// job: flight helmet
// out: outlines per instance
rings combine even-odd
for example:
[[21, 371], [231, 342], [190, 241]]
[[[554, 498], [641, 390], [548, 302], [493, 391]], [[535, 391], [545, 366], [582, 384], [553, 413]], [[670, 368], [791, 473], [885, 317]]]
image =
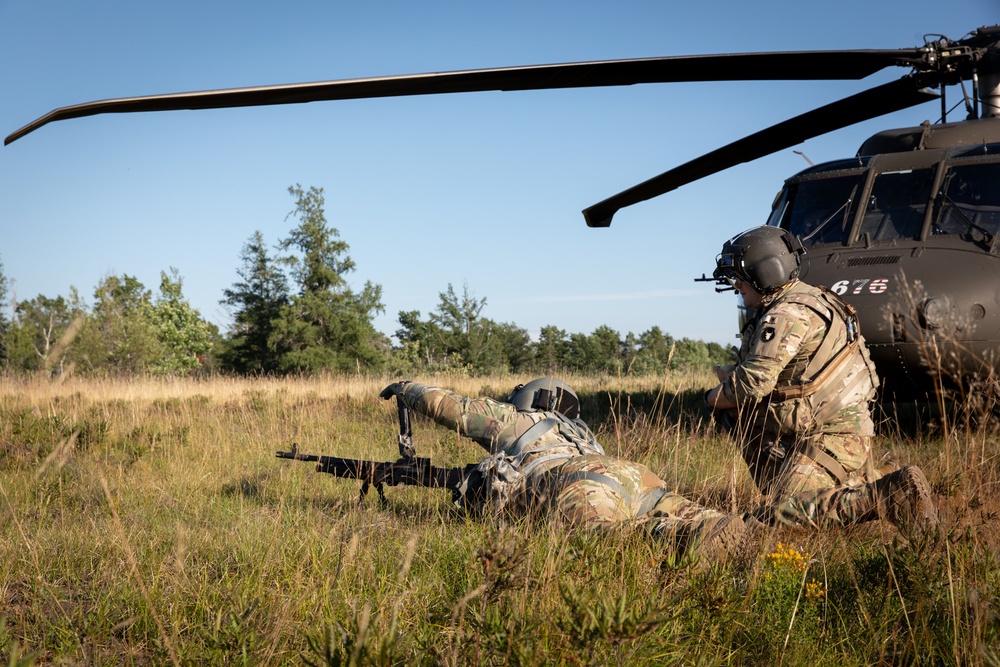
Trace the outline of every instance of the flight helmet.
[[537, 410], [558, 412], [571, 419], [576, 419], [579, 415], [580, 402], [576, 394], [569, 385], [558, 379], [550, 377], [542, 377], [525, 384], [518, 384], [508, 397], [507, 402], [513, 405], [520, 411], [528, 411]]
[[787, 230], [771, 226], [761, 226], [746, 231], [726, 241], [720, 254], [717, 258], [717, 265], [712, 276], [720, 281], [737, 279], [748, 284], [760, 293], [765, 295], [773, 293], [799, 275], [800, 259], [805, 250], [800, 241]]

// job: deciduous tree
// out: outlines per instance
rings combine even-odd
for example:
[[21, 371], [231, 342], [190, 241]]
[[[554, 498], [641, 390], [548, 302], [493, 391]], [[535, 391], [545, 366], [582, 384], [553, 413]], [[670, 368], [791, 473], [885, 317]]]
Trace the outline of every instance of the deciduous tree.
[[71, 288], [70, 299], [60, 296], [53, 298], [39, 295], [32, 299], [18, 303], [15, 309], [13, 322], [7, 334], [9, 363], [11, 367], [23, 370], [37, 370], [54, 373], [61, 373], [66, 369], [68, 349], [80, 331], [86, 319], [86, 312], [75, 288]]
[[433, 342], [445, 352], [451, 365], [473, 368], [484, 365], [483, 355], [487, 354], [488, 328], [480, 316], [486, 304], [486, 298], [478, 299], [470, 290], [467, 284], [463, 284], [463, 291], [461, 295], [457, 294], [450, 282], [445, 292], [439, 293], [439, 303], [435, 311], [429, 314], [430, 323], [436, 327], [435, 335], [440, 339]]
[[153, 372], [169, 374], [180, 374], [187, 373], [199, 367], [212, 346], [213, 327], [202, 319], [198, 310], [194, 309], [182, 295], [183, 281], [176, 268], [171, 268], [170, 273], [162, 272], [159, 294], [151, 311], [151, 322], [157, 337], [164, 351], [163, 355], [153, 363]]
[[100, 281], [94, 291], [94, 304], [91, 314], [77, 344], [77, 354], [87, 369], [114, 374], [136, 374], [150, 371], [155, 361], [165, 353], [153, 326], [152, 315], [152, 293], [136, 277], [124, 274], [120, 276], [109, 275]]
[[9, 283], [8, 279], [4, 271], [2, 262], [0, 262], [0, 367], [6, 364], [7, 357], [6, 348], [6, 338], [12, 321], [8, 315], [8, 305]]
[[549, 325], [541, 328], [538, 341], [536, 345], [535, 360], [540, 371], [551, 374], [568, 367], [567, 361], [568, 343], [566, 331], [555, 326]]

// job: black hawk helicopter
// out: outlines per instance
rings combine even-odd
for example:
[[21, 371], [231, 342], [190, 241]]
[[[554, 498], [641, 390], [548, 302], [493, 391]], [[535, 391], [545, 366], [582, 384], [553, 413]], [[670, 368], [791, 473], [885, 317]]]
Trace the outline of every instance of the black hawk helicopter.
[[[864, 142], [854, 157], [812, 166], [786, 180], [766, 223], [790, 229], [807, 247], [801, 276], [812, 284], [828, 286], [855, 306], [885, 388], [897, 396], [926, 394], [941, 389], [941, 377], [961, 383], [969, 377], [992, 378], [1000, 368], [1000, 133], [1000, 26], [984, 26], [955, 41], [938, 35], [926, 37], [924, 46], [907, 49], [740, 53], [583, 62], [406, 75], [193, 92], [105, 100], [58, 108], [5, 137], [5, 146], [51, 122], [97, 114], [219, 108], [446, 93], [616, 86], [665, 82], [861, 79], [891, 66], [910, 69], [904, 76], [774, 125], [672, 169], [583, 210], [588, 226], [607, 227], [620, 209], [660, 195], [740, 163], [751, 161], [832, 131], [933, 100], [940, 100], [940, 122], [880, 132]], [[960, 85], [966, 119], [947, 123], [946, 87]]]

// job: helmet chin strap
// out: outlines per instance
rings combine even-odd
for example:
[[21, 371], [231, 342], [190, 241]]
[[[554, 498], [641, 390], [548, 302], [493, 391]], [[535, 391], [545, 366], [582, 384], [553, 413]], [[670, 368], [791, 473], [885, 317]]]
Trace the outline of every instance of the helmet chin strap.
[[797, 276], [792, 278], [787, 282], [772, 292], [762, 296], [762, 306], [767, 306], [769, 305], [788, 288], [800, 280]]

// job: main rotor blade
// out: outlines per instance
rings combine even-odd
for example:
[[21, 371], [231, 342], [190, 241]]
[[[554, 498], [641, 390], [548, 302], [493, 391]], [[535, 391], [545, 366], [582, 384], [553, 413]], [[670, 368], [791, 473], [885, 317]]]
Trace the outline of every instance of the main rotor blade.
[[803, 80], [860, 79], [889, 66], [912, 66], [924, 59], [921, 49], [899, 49], [721, 54], [601, 61], [471, 70], [204, 91], [102, 100], [55, 109], [6, 137], [6, 145], [51, 122], [99, 114], [241, 107], [337, 100], [449, 93], [617, 86], [650, 83], [706, 81]]
[[660, 195], [738, 164], [751, 161], [797, 144], [808, 139], [863, 121], [939, 98], [938, 94], [925, 88], [919, 88], [915, 78], [909, 75], [899, 80], [879, 86], [808, 112], [741, 139], [670, 170], [602, 201], [584, 210], [583, 214], [589, 227], [609, 227], [614, 214], [622, 208]]

